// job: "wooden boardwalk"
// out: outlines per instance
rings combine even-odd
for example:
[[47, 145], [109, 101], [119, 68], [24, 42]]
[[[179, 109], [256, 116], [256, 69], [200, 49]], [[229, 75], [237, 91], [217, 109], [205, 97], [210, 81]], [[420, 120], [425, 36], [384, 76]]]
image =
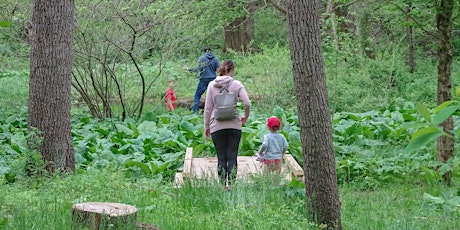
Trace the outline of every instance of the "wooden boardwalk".
[[[175, 173], [175, 185], [179, 187], [183, 184], [185, 178], [208, 179], [213, 180], [217, 180], [217, 157], [203, 158], [193, 158], [193, 149], [187, 147], [184, 162], [183, 171]], [[250, 180], [251, 175], [260, 175], [263, 169], [261, 163], [252, 156], [238, 156], [238, 163], [237, 180]], [[284, 154], [284, 161], [282, 168], [283, 174], [286, 175], [286, 179], [290, 181], [294, 177], [302, 181], [303, 181], [303, 169], [290, 154]]]

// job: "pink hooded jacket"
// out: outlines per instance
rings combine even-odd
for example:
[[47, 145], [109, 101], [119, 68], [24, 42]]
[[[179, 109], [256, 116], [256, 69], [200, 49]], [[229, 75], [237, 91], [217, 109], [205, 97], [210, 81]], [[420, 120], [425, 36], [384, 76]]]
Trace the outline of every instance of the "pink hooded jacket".
[[251, 104], [246, 91], [243, 85], [240, 81], [234, 79], [230, 76], [217, 76], [215, 80], [211, 81], [208, 86], [207, 91], [204, 112], [204, 126], [205, 130], [210, 128], [210, 133], [212, 133], [222, 129], [236, 129], [241, 130], [242, 128], [241, 116], [232, 120], [222, 121], [218, 121], [214, 119], [214, 104], [213, 99], [215, 95], [219, 94], [221, 88], [227, 84], [230, 80], [234, 80], [228, 88], [229, 92], [231, 92], [238, 96], [238, 99], [242, 102], [244, 109], [244, 118], [249, 116]]

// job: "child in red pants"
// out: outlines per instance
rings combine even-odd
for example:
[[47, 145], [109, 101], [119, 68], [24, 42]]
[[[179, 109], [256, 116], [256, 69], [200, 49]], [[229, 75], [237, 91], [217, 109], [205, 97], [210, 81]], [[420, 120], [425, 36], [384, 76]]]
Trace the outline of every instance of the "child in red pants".
[[176, 108], [176, 97], [174, 91], [175, 81], [173, 80], [169, 80], [168, 83], [169, 87], [166, 92], [165, 98], [166, 108], [167, 111], [174, 111]]
[[266, 166], [269, 172], [275, 172], [279, 174], [281, 171], [281, 161], [283, 154], [287, 151], [288, 145], [286, 138], [282, 134], [278, 133], [281, 128], [281, 123], [278, 117], [273, 116], [267, 119], [267, 127], [270, 132], [265, 135], [261, 146], [258, 152], [258, 155], [264, 166]]

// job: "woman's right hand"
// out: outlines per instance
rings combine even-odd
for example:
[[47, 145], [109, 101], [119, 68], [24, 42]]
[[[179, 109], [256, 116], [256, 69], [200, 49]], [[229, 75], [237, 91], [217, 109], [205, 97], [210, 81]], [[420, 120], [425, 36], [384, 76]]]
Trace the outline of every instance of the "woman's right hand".
[[245, 125], [247, 120], [247, 117], [241, 117], [241, 121], [242, 125]]
[[205, 129], [205, 137], [208, 139], [210, 139], [211, 135], [210, 134], [210, 129]]

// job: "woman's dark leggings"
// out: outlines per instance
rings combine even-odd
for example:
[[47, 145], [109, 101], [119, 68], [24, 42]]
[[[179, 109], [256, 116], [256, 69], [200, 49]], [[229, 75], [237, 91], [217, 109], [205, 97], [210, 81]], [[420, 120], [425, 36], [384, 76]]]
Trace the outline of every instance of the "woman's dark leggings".
[[228, 184], [231, 184], [232, 181], [236, 179], [237, 169], [237, 158], [239, 145], [242, 133], [241, 130], [233, 129], [223, 129], [212, 133], [211, 135], [214, 145], [216, 149], [218, 161], [218, 174], [221, 180], [221, 182], [225, 184], [225, 183], [228, 178]]

